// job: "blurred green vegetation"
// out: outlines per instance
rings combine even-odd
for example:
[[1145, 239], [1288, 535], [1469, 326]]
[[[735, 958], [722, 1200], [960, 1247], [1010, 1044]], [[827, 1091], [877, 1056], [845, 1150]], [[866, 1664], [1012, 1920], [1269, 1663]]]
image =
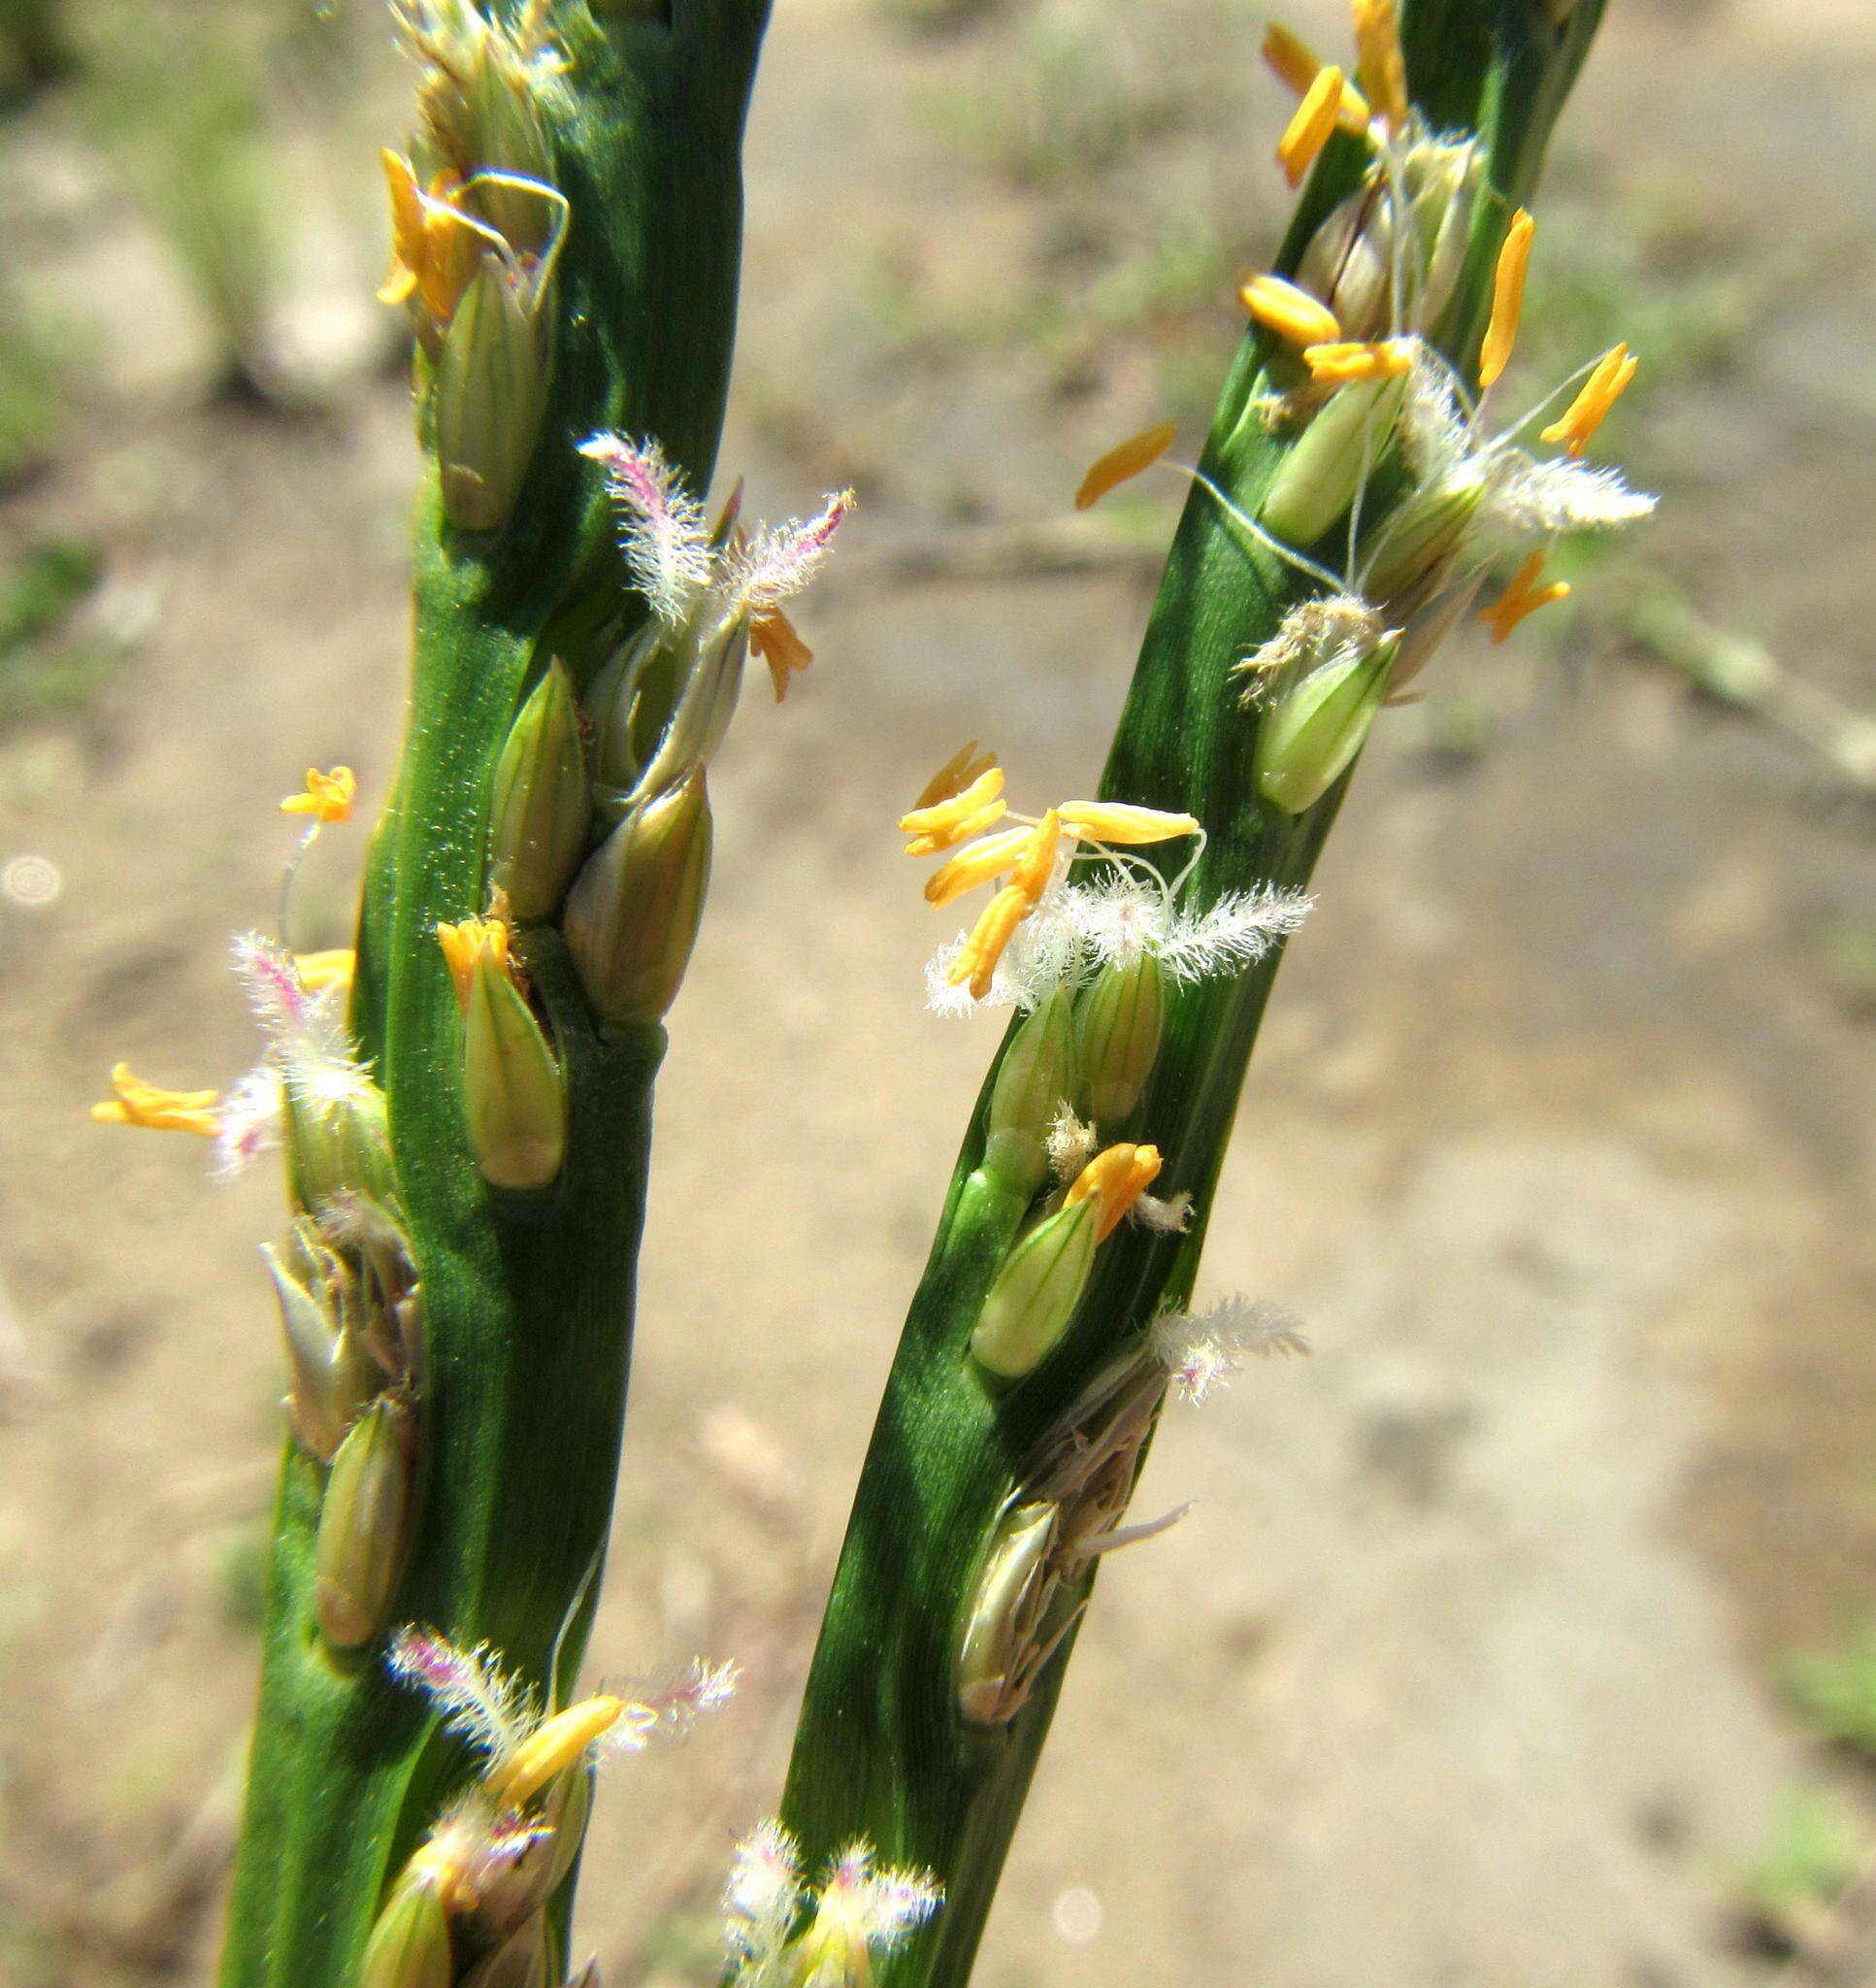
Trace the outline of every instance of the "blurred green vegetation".
[[75, 54], [68, 31], [69, 0], [0, 0], [0, 112], [22, 101], [40, 89], [66, 77], [74, 66]]
[[[0, 173], [30, 119], [65, 151], [76, 137], [159, 234], [209, 326], [215, 346], [210, 392], [252, 403], [277, 403], [282, 397], [277, 367], [270, 363], [270, 321], [283, 286], [283, 221], [298, 202], [290, 178], [288, 136], [304, 136], [309, 106], [330, 122], [357, 81], [361, 0], [0, 0]], [[45, 448], [55, 396], [19, 322], [19, 308], [0, 295], [0, 486]], [[32, 213], [30, 188], [22, 185], [18, 210]]]
[[1876, 1763], [1876, 1612], [1864, 1610], [1847, 1623], [1831, 1646], [1788, 1657], [1783, 1669], [1783, 1684], [1790, 1700], [1822, 1738]]
[[1788, 1790], [1780, 1803], [1764, 1845], [1740, 1880], [1740, 1903], [1764, 1933], [1781, 1944], [1800, 1950], [1827, 1938], [1832, 1908], [1862, 1873], [1870, 1851], [1866, 1836], [1848, 1806], [1827, 1787], [1804, 1782]]
[[264, 109], [265, 13], [234, 0], [195, 0], [186, 10], [149, 0], [95, 0], [80, 99], [85, 124], [134, 198], [162, 231], [219, 341], [218, 391], [262, 401], [271, 396], [265, 344], [268, 311], [279, 270], [277, 160]]
[[0, 732], [24, 721], [74, 714], [88, 708], [115, 673], [126, 652], [125, 645], [95, 629], [76, 627], [78, 612], [98, 586], [103, 572], [103, 556], [96, 545], [77, 540], [47, 540], [29, 546], [0, 572]]
[[0, 493], [25, 479], [45, 462], [57, 436], [64, 410], [61, 369], [47, 334], [28, 316], [16, 290], [0, 269]]

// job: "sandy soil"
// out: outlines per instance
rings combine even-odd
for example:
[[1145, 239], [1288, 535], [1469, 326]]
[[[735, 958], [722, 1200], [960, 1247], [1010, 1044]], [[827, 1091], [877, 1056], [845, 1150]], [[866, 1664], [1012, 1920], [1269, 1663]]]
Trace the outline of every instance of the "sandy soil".
[[[1814, 935], [1833, 917], [1872, 918], [1869, 817], [1790, 741], [1709, 706], [1586, 615], [1558, 639], [1449, 654], [1430, 705], [1384, 729], [1332, 846], [1255, 1068], [1205, 1282], [1276, 1298], [1307, 1318], [1316, 1356], [1258, 1373], [1167, 1432], [1141, 1498], [1194, 1512], [1104, 1578], [980, 1969], [985, 1988], [1212, 1979], [1309, 1988], [1721, 1988], [1769, 1971], [1738, 1935], [1741, 1878], [1794, 1781], [1842, 1774], [1780, 1706], [1773, 1672], [1875, 1584], [1869, 1025], [1821, 969]], [[1268, 245], [1274, 93], [1246, 59], [1246, 16], [1195, 6], [1094, 18], [1143, 76], [1230, 50], [1187, 116], [1084, 184], [1019, 186], [960, 136], [959, 104], [997, 105], [1031, 9], [931, 39], [857, 0], [781, 6], [751, 139], [748, 296], [728, 462], [774, 511], [852, 476], [866, 501], [806, 625], [821, 661], [780, 712], [754, 698], [721, 769], [719, 876], [665, 1079], [633, 1422], [596, 1664], [628, 1676], [700, 1649], [742, 1658], [752, 1688], [683, 1751], [619, 1773], [601, 1807], [581, 1914], [614, 1979], [708, 1979], [708, 1901], [732, 1835], [772, 1804], [799, 1681], [878, 1387], [990, 1036], [919, 1012], [919, 964], [938, 933], [885, 828], [927, 769], [968, 732], [990, 737], [1037, 794], [1083, 784], [1099, 762], [1141, 621], [1151, 566], [1118, 541], [1050, 562], [1079, 465], [1179, 395], [1173, 353], [1223, 366], [1232, 314], [1175, 304], [1065, 342], [1009, 337], [1015, 303], [1094, 316], [1098, 279], [1181, 206], [1208, 215], [1230, 261]], [[277, 1359], [253, 1245], [278, 1218], [272, 1182], [210, 1190], [188, 1143], [103, 1133], [83, 1113], [117, 1055], [173, 1082], [225, 1080], [251, 1059], [224, 939], [268, 914], [287, 836], [272, 810], [307, 764], [349, 760], [381, 795], [403, 701], [405, 405], [358, 302], [378, 251], [368, 160], [321, 180], [280, 314], [286, 348], [332, 374], [326, 412], [296, 421], [197, 406], [205, 339], [174, 272], [52, 104], [17, 127], [4, 222], [36, 284], [84, 329], [86, 383], [57, 461], [0, 507], [0, 546], [73, 531], [106, 546], [108, 612], [141, 630], [133, 658], [89, 712], [0, 734], [0, 1980], [28, 1988], [206, 1980], [254, 1651], [244, 1610], [277, 1446]], [[1693, 269], [1763, 278], [1751, 326], [1639, 388], [1621, 442], [1669, 500], [1648, 559], [1815, 682], [1870, 700], [1874, 30], [1860, 5], [1667, 6], [1620, 5], [1575, 107], [1558, 179], [1583, 255], [1665, 213], [1640, 270], [1671, 314]], [[344, 939], [355, 847], [331, 837], [306, 878], [310, 938]], [[1810, 1973], [1872, 1974], [1853, 1913]], [[365, 84], [391, 130], [398, 78], [382, 63]], [[1439, 750], [1463, 716], [1483, 749]]]

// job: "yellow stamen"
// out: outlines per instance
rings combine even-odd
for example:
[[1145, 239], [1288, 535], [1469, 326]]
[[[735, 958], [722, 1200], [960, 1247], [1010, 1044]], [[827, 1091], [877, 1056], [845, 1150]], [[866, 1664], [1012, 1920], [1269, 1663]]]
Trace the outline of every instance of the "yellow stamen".
[[914, 802], [914, 812], [953, 798], [997, 763], [995, 753], [978, 754], [977, 742], [973, 740], [966, 744], [936, 773]]
[[1310, 292], [1273, 274], [1258, 274], [1247, 278], [1240, 285], [1237, 296], [1255, 320], [1299, 347], [1339, 342], [1342, 330], [1333, 313]]
[[1316, 74], [1278, 143], [1275, 153], [1290, 187], [1299, 187], [1337, 124], [1341, 104], [1343, 74], [1335, 65], [1326, 65]]
[[1492, 606], [1479, 612], [1477, 619], [1491, 629], [1494, 645], [1502, 644], [1522, 621], [1541, 608], [1566, 598], [1572, 590], [1569, 583], [1559, 580], [1537, 585], [1545, 555], [1541, 549], [1530, 553]]
[[567, 1768], [578, 1761], [589, 1745], [616, 1722], [625, 1708], [623, 1699], [608, 1694], [585, 1699], [543, 1722], [490, 1777], [488, 1787], [499, 1808], [516, 1808]]
[[921, 857], [954, 847], [983, 834], [1007, 812], [1007, 804], [999, 798], [948, 829], [916, 837], [905, 845], [905, 854], [914, 857]]
[[1088, 470], [1074, 495], [1074, 509], [1085, 511], [1119, 484], [1143, 472], [1168, 451], [1176, 436], [1176, 423], [1165, 422], [1142, 431], [1105, 451]]
[[1393, 339], [1370, 343], [1336, 342], [1306, 346], [1301, 353], [1315, 381], [1337, 385], [1359, 381], [1379, 381], [1400, 376], [1411, 370], [1415, 343], [1410, 339]]
[[1320, 57], [1286, 25], [1273, 20], [1268, 23], [1261, 49], [1263, 59], [1279, 80], [1300, 96], [1305, 92], [1324, 65]]
[[996, 801], [1004, 787], [1004, 774], [994, 764], [971, 780], [969, 785], [933, 804], [918, 806], [900, 818], [898, 825], [901, 831], [921, 838], [947, 834], [983, 808]]
[[1128, 845], [1152, 844], [1195, 833], [1201, 828], [1198, 819], [1189, 813], [1171, 812], [1131, 804], [1071, 800], [1061, 805], [1062, 823], [1072, 833], [1104, 844]]
[[777, 703], [784, 700], [791, 677], [806, 670], [813, 661], [813, 653], [803, 641], [785, 613], [777, 606], [751, 621], [749, 637], [750, 650], [769, 666]]
[[434, 180], [424, 202], [421, 260], [418, 265], [416, 293], [426, 318], [439, 331], [446, 327], [490, 245], [486, 234], [478, 231], [457, 206], [461, 188], [450, 177], [441, 176]]
[[928, 878], [923, 892], [928, 902], [941, 907], [1012, 867], [1033, 841], [1033, 830], [1018, 828], [986, 838], [961, 851]]
[[436, 931], [461, 1005], [466, 1012], [472, 981], [480, 962], [486, 958], [505, 971], [510, 967], [509, 927], [499, 916], [467, 918], [459, 923], [439, 922]]
[[1521, 207], [1514, 215], [1500, 248], [1496, 267], [1492, 313], [1480, 351], [1479, 380], [1482, 388], [1489, 387], [1499, 378], [1509, 360], [1518, 330], [1527, 272], [1534, 229], [1533, 217]]
[[1618, 344], [1599, 361], [1561, 418], [1540, 432], [1544, 442], [1565, 441], [1567, 455], [1579, 458], [1613, 405], [1625, 390], [1636, 372], [1639, 360], [1629, 355], [1626, 344]]
[[1050, 808], [1031, 835], [1026, 851], [1009, 878], [1011, 886], [1023, 892], [1032, 905], [1039, 900], [1049, 883], [1061, 843], [1061, 816], [1058, 810]]
[[403, 156], [387, 149], [380, 153], [389, 189], [392, 223], [391, 264], [377, 294], [379, 301], [388, 305], [404, 304], [414, 291], [422, 259], [423, 220], [422, 196], [411, 166]]
[[[1286, 26], [1274, 21], [1268, 23], [1262, 47], [1263, 58], [1278, 79], [1300, 96], [1305, 94], [1325, 65], [1319, 56]], [[1343, 128], [1358, 134], [1366, 130], [1369, 117], [1368, 104], [1352, 83], [1343, 80], [1338, 118]]]
[[356, 779], [351, 768], [341, 766], [324, 773], [314, 769], [308, 769], [305, 791], [287, 797], [280, 802], [280, 809], [282, 813], [312, 815], [318, 824], [341, 823], [349, 818], [356, 790]]
[[148, 1129], [184, 1131], [211, 1139], [218, 1135], [221, 1121], [214, 1109], [220, 1095], [216, 1090], [180, 1091], [153, 1085], [136, 1077], [126, 1061], [115, 1064], [111, 1077], [115, 1098], [91, 1106], [89, 1114], [97, 1122], [129, 1125]]
[[391, 263], [378, 295], [383, 303], [411, 305], [431, 337], [441, 337], [490, 242], [462, 212], [460, 182], [448, 172], [436, 174], [427, 189], [420, 185], [408, 159], [386, 149], [381, 154], [390, 196], [392, 226]]
[[331, 987], [349, 989], [354, 977], [356, 954], [352, 948], [337, 948], [295, 955], [294, 963], [302, 987], [309, 993], [316, 993]]
[[1098, 1198], [1097, 1243], [1105, 1240], [1161, 1170], [1162, 1158], [1155, 1145], [1121, 1143], [1110, 1146], [1090, 1161], [1066, 1193], [1064, 1206], [1069, 1208], [1092, 1197]]
[[1409, 108], [1404, 64], [1394, 0], [1353, 0], [1353, 22], [1358, 50], [1357, 77], [1375, 112], [1392, 131], [1399, 131], [1406, 122]]
[[969, 984], [971, 997], [980, 1001], [988, 995], [996, 968], [1016, 928], [1033, 908], [1033, 901], [1025, 891], [1012, 884], [1001, 889], [982, 912], [946, 975], [949, 985]]

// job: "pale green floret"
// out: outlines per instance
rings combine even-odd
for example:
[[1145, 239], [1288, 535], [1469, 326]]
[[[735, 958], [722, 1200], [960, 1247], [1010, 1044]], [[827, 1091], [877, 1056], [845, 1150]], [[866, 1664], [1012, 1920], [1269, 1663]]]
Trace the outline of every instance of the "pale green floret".
[[1294, 547], [1308, 546], [1321, 538], [1345, 514], [1389, 447], [1405, 395], [1407, 375], [1354, 382], [1340, 387], [1311, 421], [1277, 469], [1259, 512], [1259, 521], [1266, 530]]
[[464, 1020], [464, 1105], [471, 1147], [483, 1176], [494, 1186], [513, 1190], [540, 1189], [557, 1177], [565, 1156], [567, 1110], [564, 1079], [556, 1058], [531, 1010], [500, 960], [485, 951], [478, 957], [468, 987]]
[[311, 1209], [349, 1193], [361, 1194], [382, 1205], [396, 1199], [384, 1093], [373, 1081], [354, 1070], [328, 1092], [298, 1085], [289, 1066], [282, 1122], [298, 1199]]
[[334, 1315], [334, 1274], [344, 1275], [328, 1251], [321, 1253], [332, 1274], [316, 1263], [309, 1267], [307, 1283], [300, 1280], [271, 1246], [261, 1246], [279, 1302], [289, 1365], [291, 1421], [304, 1448], [320, 1462], [330, 1462], [344, 1440], [347, 1427], [383, 1381], [383, 1372], [363, 1349], [348, 1318]]
[[491, 531], [503, 524], [512, 510], [536, 448], [547, 389], [547, 369], [533, 301], [524, 285], [496, 254], [486, 252], [451, 317], [438, 369], [435, 402], [435, 439], [444, 505], [449, 523], [466, 530]]
[[562, 926], [574, 962], [593, 1007], [607, 1022], [619, 1025], [659, 1020], [676, 997], [695, 943], [709, 873], [712, 836], [706, 779], [701, 766], [673, 788], [628, 814], [579, 872], [568, 898]]
[[492, 225], [506, 238], [517, 255], [541, 256], [550, 246], [559, 221], [550, 205], [530, 188], [530, 182], [550, 182], [552, 156], [544, 126], [531, 91], [520, 85], [512, 64], [486, 58], [478, 67], [470, 90], [470, 113], [475, 128], [475, 153], [483, 172], [477, 176], [477, 204]]
[[1015, 1379], [1033, 1370], [1054, 1348], [1069, 1325], [1086, 1286], [1095, 1257], [1099, 1197], [1090, 1197], [1040, 1221], [1015, 1246], [1000, 1270], [985, 1300], [971, 1338], [971, 1351], [981, 1366], [1004, 1379]]
[[510, 732], [495, 775], [490, 820], [490, 885], [506, 894], [510, 914], [523, 922], [547, 919], [558, 910], [585, 846], [593, 807], [580, 734], [579, 716], [566, 670], [556, 658], [524, 704]]
[[322, 1502], [314, 1552], [316, 1619], [325, 1640], [338, 1649], [354, 1649], [372, 1640], [386, 1624], [409, 1544], [411, 1484], [410, 1447], [411, 1411], [400, 1398], [384, 1394], [372, 1403], [349, 1431], [335, 1456]]
[[1068, 993], [1059, 987], [1022, 1023], [999, 1066], [990, 1105], [982, 1170], [1024, 1199], [1034, 1196], [1049, 1176], [1048, 1134], [1058, 1110], [1077, 1093], [1077, 1067], [1072, 1004]]
[[441, 1896], [441, 1878], [434, 1872], [411, 1869], [401, 1878], [375, 1924], [356, 1976], [356, 1988], [450, 1988], [452, 1970], [449, 1930]]
[[1481, 472], [1448, 486], [1412, 491], [1395, 506], [1361, 548], [1360, 562], [1362, 594], [1387, 611], [1395, 625], [1431, 600], [1453, 563], [1486, 493], [1486, 479]]
[[1104, 967], [1078, 1002], [1076, 1024], [1086, 1105], [1097, 1124], [1109, 1129], [1128, 1117], [1139, 1101], [1158, 1057], [1165, 1031], [1167, 971], [1155, 953], [1143, 946], [1134, 958]]
[[1264, 717], [1256, 743], [1254, 769], [1260, 796], [1286, 814], [1300, 814], [1315, 803], [1353, 763], [1385, 698], [1397, 648], [1391, 641], [1366, 653], [1350, 653], [1323, 664], [1281, 696]]

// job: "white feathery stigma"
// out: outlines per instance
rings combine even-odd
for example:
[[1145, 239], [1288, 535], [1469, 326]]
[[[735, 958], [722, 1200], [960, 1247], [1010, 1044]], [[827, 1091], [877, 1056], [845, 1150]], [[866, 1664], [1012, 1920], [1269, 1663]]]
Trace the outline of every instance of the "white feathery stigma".
[[668, 1686], [644, 1688], [629, 1701], [607, 1740], [613, 1750], [639, 1751], [653, 1740], [686, 1738], [700, 1715], [725, 1704], [734, 1695], [741, 1672], [734, 1660], [715, 1665], [694, 1658], [676, 1683]]
[[228, 1093], [218, 1109], [219, 1126], [214, 1142], [212, 1176], [223, 1185], [233, 1180], [259, 1157], [280, 1144], [284, 1111], [284, 1089], [280, 1070], [270, 1059], [246, 1074]]
[[[337, 984], [311, 995], [305, 990], [290, 953], [253, 933], [233, 941], [234, 965], [269, 1042], [270, 1060], [295, 1103], [320, 1115], [329, 1114], [369, 1096], [376, 1086], [358, 1059], [345, 1020], [346, 991]], [[256, 1106], [264, 1103], [264, 1092], [257, 1085]]]
[[806, 587], [825, 558], [837, 529], [854, 507], [854, 492], [849, 488], [828, 498], [821, 512], [808, 520], [791, 520], [780, 526], [763, 527], [729, 555], [723, 583], [734, 613], [760, 617]]
[[1130, 965], [1146, 952], [1158, 958], [1174, 979], [1187, 984], [1252, 966], [1302, 923], [1311, 901], [1300, 893], [1268, 887], [1227, 895], [1201, 911], [1182, 905], [1181, 893], [1136, 864], [1093, 881], [1057, 880], [1014, 933], [982, 1003], [947, 983], [947, 971], [966, 941], [963, 934], [938, 950], [927, 967], [928, 1007], [938, 1013], [961, 1014], [1004, 1005], [1029, 1013], [1059, 987], [1079, 988], [1105, 967]]
[[1527, 549], [1563, 533], [1619, 528], [1651, 514], [1659, 500], [1628, 486], [1620, 472], [1564, 455], [1536, 456], [1514, 439], [1541, 415], [1542, 405], [1496, 436], [1483, 434], [1476, 414], [1466, 415], [1463, 386], [1447, 360], [1423, 343], [1417, 348], [1401, 417], [1402, 447], [1420, 487], [1432, 493], [1458, 493], [1475, 487], [1482, 493], [1468, 537], [1476, 541], [1469, 548], [1482, 560]]
[[1180, 1190], [1165, 1200], [1144, 1192], [1137, 1195], [1128, 1211], [1127, 1220], [1157, 1234], [1173, 1235], [1185, 1233], [1190, 1224], [1193, 1207], [1191, 1190]]
[[1152, 1322], [1148, 1342], [1184, 1401], [1199, 1403], [1229, 1380], [1246, 1356], [1301, 1355], [1310, 1349], [1296, 1316], [1271, 1303], [1236, 1295], [1222, 1299], [1201, 1313], [1164, 1312]]
[[1099, 1148], [1099, 1133], [1094, 1125], [1080, 1119], [1068, 1103], [1059, 1105], [1045, 1132], [1045, 1147], [1050, 1167], [1056, 1179], [1065, 1183], [1073, 1180], [1093, 1158]]
[[[798, 1842], [778, 1821], [767, 1821], [737, 1844], [723, 1899], [724, 1938], [736, 1988], [856, 1988], [872, 1979], [872, 1956], [890, 1951], [934, 1913], [941, 1902], [942, 1891], [927, 1872], [876, 1867], [870, 1844], [856, 1840], [841, 1850], [827, 1868], [817, 1888], [803, 1883]], [[788, 1938], [796, 1921], [811, 1901], [814, 1916], [797, 1938]]]
[[657, 442], [634, 443], [614, 434], [596, 434], [579, 446], [579, 452], [603, 464], [608, 489], [618, 513], [620, 546], [633, 579], [656, 617], [670, 628], [681, 625], [711, 582], [713, 562], [709, 532], [703, 505], [687, 491], [680, 473], [669, 462]]
[[1302, 602], [1288, 610], [1271, 638], [1234, 666], [1234, 673], [1251, 679], [1243, 697], [1248, 704], [1260, 702], [1277, 679], [1292, 672], [1335, 663], [1370, 651], [1387, 634], [1379, 610], [1355, 593], [1341, 592]]
[[428, 1696], [448, 1729], [494, 1761], [510, 1755], [540, 1723], [539, 1706], [525, 1685], [500, 1669], [494, 1649], [486, 1644], [465, 1652], [433, 1631], [408, 1625], [397, 1631], [384, 1661], [394, 1676]]

